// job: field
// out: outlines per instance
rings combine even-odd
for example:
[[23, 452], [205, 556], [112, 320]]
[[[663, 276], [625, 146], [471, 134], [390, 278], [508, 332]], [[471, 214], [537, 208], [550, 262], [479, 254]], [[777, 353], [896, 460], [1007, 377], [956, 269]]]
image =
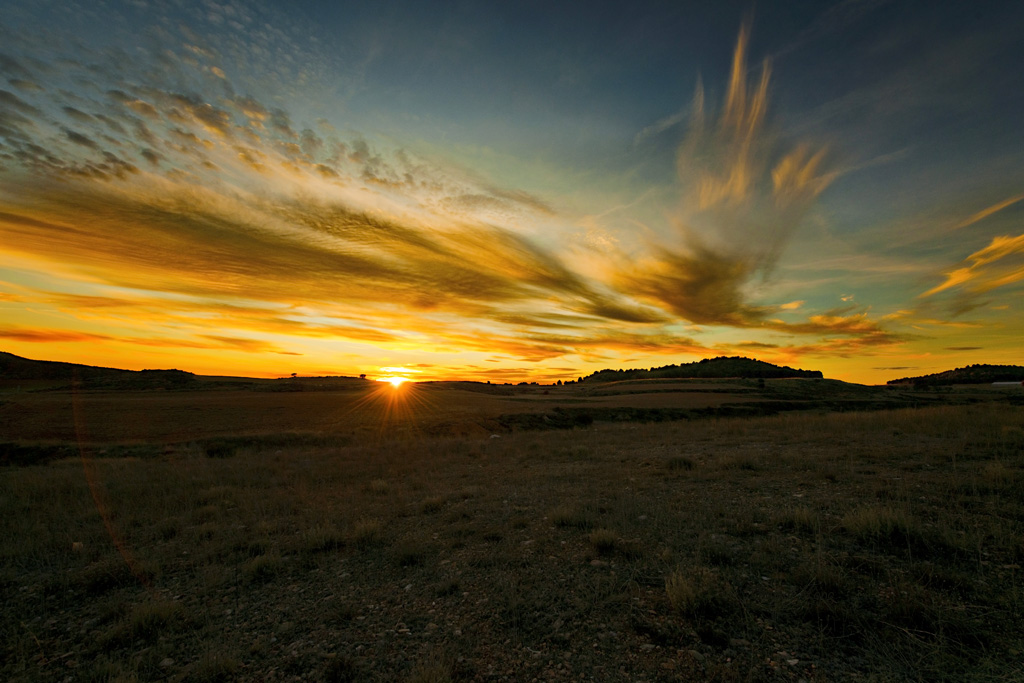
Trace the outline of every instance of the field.
[[372, 681], [669, 681], [1022, 680], [1024, 671], [1024, 411], [1015, 395], [989, 391], [904, 392], [817, 381], [663, 381], [563, 387], [463, 385], [380, 386], [358, 381], [279, 381], [253, 386], [220, 382], [206, 391], [7, 391], [0, 395], [0, 429], [7, 466], [0, 469], [0, 678], [13, 681], [255, 680]]

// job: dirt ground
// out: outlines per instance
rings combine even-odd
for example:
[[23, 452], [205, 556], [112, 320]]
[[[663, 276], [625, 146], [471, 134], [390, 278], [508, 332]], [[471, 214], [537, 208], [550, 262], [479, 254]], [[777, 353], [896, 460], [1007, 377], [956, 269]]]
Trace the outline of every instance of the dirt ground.
[[[332, 392], [258, 396], [220, 392], [208, 395], [145, 395], [137, 411], [118, 407], [124, 420], [165, 407], [179, 417], [144, 422], [152, 447], [127, 456], [110, 446], [118, 425], [98, 396], [84, 409], [91, 440], [76, 441], [76, 457], [0, 469], [1, 676], [12, 681], [248, 680], [291, 681], [669, 681], [1022, 680], [1024, 656], [1024, 408], [997, 403], [842, 413], [791, 413], [762, 417], [595, 423], [579, 428], [437, 436], [425, 426], [457, 422], [469, 403], [487, 406], [480, 423], [526, 402], [492, 394], [437, 392], [400, 405], [367, 402], [363, 428], [280, 439], [273, 414], [301, 404], [310, 430], [340, 408]], [[186, 441], [183, 434], [220, 435], [249, 409], [258, 412], [265, 435], [217, 442]], [[554, 400], [539, 391], [530, 401]]]

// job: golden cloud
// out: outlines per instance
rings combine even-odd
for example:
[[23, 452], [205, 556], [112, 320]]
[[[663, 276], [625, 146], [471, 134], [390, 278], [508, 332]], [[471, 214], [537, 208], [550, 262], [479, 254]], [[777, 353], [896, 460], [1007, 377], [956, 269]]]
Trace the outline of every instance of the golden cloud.
[[[120, 327], [127, 343], [282, 353], [279, 342], [250, 339], [247, 335], [340, 339], [394, 347], [417, 345], [437, 351], [479, 351], [537, 361], [573, 354], [590, 359], [632, 353], [702, 354], [712, 349], [671, 329], [677, 321], [847, 338], [867, 345], [898, 342], [862, 312], [816, 314], [797, 324], [771, 317], [800, 308], [804, 302], [762, 306], [749, 299], [750, 282], [768, 276], [786, 240], [836, 174], [825, 149], [805, 143], [787, 145], [772, 134], [768, 116], [769, 63], [754, 84], [747, 83], [746, 53], [749, 31], [744, 26], [736, 46], [726, 101], [717, 118], [706, 111], [702, 89], [698, 89], [689, 131], [676, 156], [682, 197], [677, 245], [655, 244], [637, 259], [609, 258], [596, 278], [517, 226], [520, 219], [561, 220], [547, 202], [522, 192], [494, 187], [463, 173], [424, 162], [405, 152], [383, 153], [360, 137], [342, 142], [330, 126], [297, 131], [288, 112], [233, 93], [220, 70], [215, 98], [111, 74], [105, 100], [88, 115], [48, 90], [30, 102], [1, 90], [12, 153], [32, 174], [5, 170], [0, 196], [0, 244], [4, 253], [27, 256], [85, 280], [138, 292], [121, 298], [69, 293], [32, 294], [73, 316]], [[44, 127], [46, 109], [63, 111], [76, 129]], [[137, 333], [146, 326], [180, 329], [173, 335]]]
[[993, 238], [989, 245], [968, 256], [960, 267], [946, 273], [945, 281], [920, 295], [921, 299], [952, 289], [960, 289], [964, 294], [976, 296], [998, 288], [1008, 286], [1024, 280], [1024, 262], [1021, 258], [1024, 253], [1024, 234], [1015, 236], [998, 236]]
[[[682, 319], [699, 324], [738, 327], [786, 327], [768, 320], [770, 314], [799, 307], [799, 303], [780, 306], [755, 305], [748, 300], [747, 285], [757, 276], [768, 277], [785, 242], [817, 197], [838, 175], [830, 167], [826, 150], [804, 143], [788, 146], [771, 133], [767, 125], [770, 64], [763, 63], [759, 80], [751, 86], [747, 81], [746, 52], [750, 30], [744, 25], [736, 45], [726, 101], [717, 119], [707, 113], [702, 86], [698, 86], [689, 129], [676, 157], [683, 198], [677, 219], [681, 242], [680, 246], [654, 245], [651, 256], [620, 265], [611, 273], [615, 287], [654, 306], [667, 308]], [[828, 333], [830, 326], [810, 322], [811, 328]]]

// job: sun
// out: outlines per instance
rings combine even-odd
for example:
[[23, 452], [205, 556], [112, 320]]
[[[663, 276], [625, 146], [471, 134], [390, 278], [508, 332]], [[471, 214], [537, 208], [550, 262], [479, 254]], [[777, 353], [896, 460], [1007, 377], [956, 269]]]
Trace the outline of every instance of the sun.
[[408, 378], [395, 376], [379, 378], [378, 381], [390, 383], [394, 389], [398, 389], [403, 384], [409, 381]]

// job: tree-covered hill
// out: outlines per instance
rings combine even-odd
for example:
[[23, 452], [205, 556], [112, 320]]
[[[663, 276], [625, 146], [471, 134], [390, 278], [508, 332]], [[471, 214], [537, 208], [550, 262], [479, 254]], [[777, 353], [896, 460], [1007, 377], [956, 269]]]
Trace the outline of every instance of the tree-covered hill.
[[1024, 367], [1015, 365], [1000, 365], [977, 364], [918, 377], [908, 377], [887, 381], [889, 385], [939, 386], [958, 384], [988, 384], [996, 382], [1024, 381]]
[[717, 357], [687, 364], [671, 365], [647, 369], [635, 369], [627, 370], [603, 369], [583, 378], [583, 382], [591, 383], [619, 381], [631, 379], [696, 378], [812, 378], [819, 379], [823, 377], [821, 371], [795, 369], [743, 357]]

